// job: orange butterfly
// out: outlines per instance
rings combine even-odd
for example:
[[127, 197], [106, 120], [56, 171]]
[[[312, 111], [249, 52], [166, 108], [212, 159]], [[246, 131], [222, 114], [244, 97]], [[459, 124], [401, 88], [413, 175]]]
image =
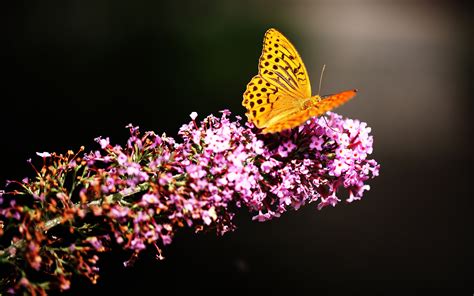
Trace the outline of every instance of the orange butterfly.
[[349, 90], [337, 94], [324, 96], [316, 95], [311, 97], [311, 87], [307, 71], [303, 62], [295, 48], [283, 34], [272, 28], [265, 33], [262, 54], [259, 60], [259, 74], [253, 77], [249, 83], [243, 96], [242, 104], [247, 110], [246, 114], [249, 120], [264, 133], [273, 133], [296, 127], [302, 124], [311, 117], [321, 115], [353, 98], [358, 90]]

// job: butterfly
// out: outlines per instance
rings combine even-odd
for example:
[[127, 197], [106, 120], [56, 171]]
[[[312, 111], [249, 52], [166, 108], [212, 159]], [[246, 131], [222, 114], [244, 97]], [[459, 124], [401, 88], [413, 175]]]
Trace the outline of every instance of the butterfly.
[[303, 61], [295, 48], [285, 36], [275, 29], [271, 28], [265, 32], [262, 53], [259, 60], [258, 75], [254, 76], [248, 84], [244, 93], [242, 104], [247, 110], [246, 114], [248, 118], [257, 128], [261, 129], [261, 133], [274, 133], [293, 128], [302, 124], [312, 117], [321, 115], [344, 103], [356, 95], [357, 90], [350, 90], [335, 94], [322, 96], [318, 95], [312, 96], [309, 77]]

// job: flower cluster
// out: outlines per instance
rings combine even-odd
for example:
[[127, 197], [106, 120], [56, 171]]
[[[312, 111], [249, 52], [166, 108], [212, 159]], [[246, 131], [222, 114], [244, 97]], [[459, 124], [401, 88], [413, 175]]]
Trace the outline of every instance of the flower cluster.
[[364, 182], [372, 177], [378, 176], [379, 166], [375, 160], [366, 158], [372, 153], [373, 137], [369, 135], [371, 130], [365, 123], [350, 119], [344, 119], [339, 115], [328, 111], [328, 120], [324, 117], [310, 119], [306, 124], [292, 130], [261, 137], [265, 144], [266, 148], [262, 156], [261, 172], [266, 182], [263, 183], [268, 201], [265, 214], [261, 208], [257, 217], [260, 221], [279, 216], [289, 208], [296, 209], [309, 202], [318, 202], [318, 210], [328, 205], [335, 206], [341, 199], [337, 196], [339, 187], [346, 188], [349, 196], [346, 200], [350, 202], [361, 198], [364, 191], [371, 188]]
[[240, 124], [241, 117], [231, 120], [229, 111], [224, 110], [219, 117], [209, 116], [200, 122], [196, 121], [197, 114], [193, 112], [189, 123], [182, 126], [179, 132], [181, 141], [151, 132], [140, 133], [139, 128], [129, 125], [130, 137], [125, 145], [112, 145], [109, 138], [96, 138], [101, 149], [83, 154], [83, 148], [77, 153], [69, 152], [65, 155], [44, 152], [38, 154], [44, 163], [36, 172], [36, 179], [9, 182], [16, 188], [2, 194], [0, 211], [1, 261], [8, 271], [0, 283], [3, 289], [43, 293], [49, 289], [69, 289], [71, 276], [77, 274], [87, 276], [93, 283], [98, 279], [97, 254], [117, 247], [130, 253], [130, 259], [124, 265], [131, 265], [141, 251], [151, 246], [156, 249], [157, 259], [163, 259], [162, 248], [172, 242], [173, 236], [179, 228], [188, 227], [198, 231], [213, 229], [220, 235], [236, 228], [232, 221], [238, 207], [255, 213], [253, 220], [266, 221], [310, 202], [317, 202], [319, 210], [328, 205], [334, 206], [341, 200], [340, 189], [346, 188], [348, 202], [360, 199], [369, 186], [365, 181], [378, 175], [379, 166], [376, 161], [368, 158], [372, 151], [373, 139], [366, 124], [355, 120], [345, 119], [334, 113], [328, 113], [328, 119], [312, 118], [306, 124], [294, 129], [275, 134], [262, 134], [250, 123]]

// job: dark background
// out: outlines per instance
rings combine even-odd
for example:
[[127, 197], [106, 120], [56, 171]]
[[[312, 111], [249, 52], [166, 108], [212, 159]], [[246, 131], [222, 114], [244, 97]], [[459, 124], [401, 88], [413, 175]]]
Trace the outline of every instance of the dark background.
[[225, 108], [243, 116], [241, 96], [247, 82], [256, 72], [264, 31], [271, 27], [278, 28], [294, 43], [305, 61], [315, 92], [322, 64], [327, 64], [322, 93], [330, 93], [356, 87], [361, 91], [354, 100], [336, 111], [342, 115], [366, 121], [372, 128], [375, 139], [374, 158], [381, 163], [381, 176], [369, 182], [372, 187], [362, 201], [317, 211], [314, 204], [267, 223], [252, 222], [249, 214], [242, 211], [236, 220], [239, 229], [222, 237], [185, 231], [178, 233], [172, 245], [165, 249], [166, 260], [157, 263], [151, 254], [144, 254], [133, 268], [123, 269], [121, 254], [105, 255], [101, 260], [101, 278], [96, 286], [80, 280], [74, 282], [68, 295], [114, 293], [120, 295], [150, 292], [154, 294], [227, 294], [231, 291], [270, 293], [281, 291], [312, 295], [393, 294], [409, 295], [442, 289], [446, 293], [470, 295], [474, 292], [472, 154], [471, 147], [473, 94], [472, 7], [459, 1], [194, 1], [111, 1], [11, 2], [2, 4], [1, 31], [2, 66], [0, 124], [2, 131], [0, 180], [19, 178], [33, 174], [25, 161], [39, 151], [65, 151], [85, 145], [88, 150], [98, 148], [92, 140], [98, 136], [110, 136], [113, 143], [124, 143], [128, 133], [124, 126], [129, 123], [173, 137], [192, 111], [198, 111], [200, 118]]

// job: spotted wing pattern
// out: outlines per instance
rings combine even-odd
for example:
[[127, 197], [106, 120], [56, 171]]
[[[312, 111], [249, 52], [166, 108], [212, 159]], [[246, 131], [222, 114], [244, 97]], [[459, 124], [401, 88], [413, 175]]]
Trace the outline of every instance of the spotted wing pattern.
[[321, 115], [347, 101], [355, 95], [355, 91], [348, 91], [322, 98], [318, 96], [311, 97], [311, 89], [309, 77], [304, 64], [297, 51], [287, 38], [275, 29], [269, 29], [265, 34], [262, 52], [259, 62], [259, 74], [253, 77], [247, 85], [243, 98], [242, 104], [247, 110], [246, 114], [249, 120], [264, 133], [272, 133], [293, 128], [302, 124], [311, 117]]
[[280, 91], [289, 95], [295, 98], [309, 98], [311, 95], [311, 87], [309, 77], [304, 64], [300, 56], [295, 48], [285, 36], [275, 29], [270, 29], [265, 33], [262, 53], [259, 60], [259, 74], [265, 79], [279, 87]]

